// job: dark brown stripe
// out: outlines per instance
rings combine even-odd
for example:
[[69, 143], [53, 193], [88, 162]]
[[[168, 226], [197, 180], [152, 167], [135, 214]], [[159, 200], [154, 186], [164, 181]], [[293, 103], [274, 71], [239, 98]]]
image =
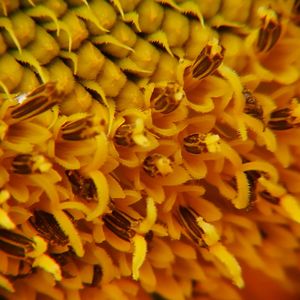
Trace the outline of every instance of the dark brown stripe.
[[260, 176], [259, 172], [255, 171], [246, 171], [244, 172], [247, 178], [248, 183], [249, 187], [249, 193], [250, 191], [249, 200], [250, 202], [254, 202], [256, 199], [256, 191], [257, 181]]
[[271, 35], [270, 42], [269, 46], [267, 50], [270, 50], [275, 45], [279, 38], [281, 34], [281, 26], [280, 24], [276, 24], [272, 23], [270, 27], [270, 32], [271, 30], [270, 35]]
[[287, 120], [283, 120], [279, 121], [269, 121], [268, 124], [269, 127], [274, 130], [286, 130], [294, 128], [295, 126], [287, 122]]
[[113, 221], [109, 216], [110, 215], [105, 215], [103, 218], [103, 220], [108, 229], [109, 229], [120, 238], [126, 241], [130, 241], [130, 239], [134, 236], [135, 232], [133, 230], [129, 229], [117, 228], [115, 223]]
[[5, 238], [7, 240], [14, 242], [18, 244], [25, 245], [32, 245], [33, 243], [33, 241], [25, 236], [23, 235], [18, 234], [14, 232], [4, 229], [0, 229], [0, 239], [3, 238], [1, 239]]
[[57, 222], [55, 218], [50, 214], [44, 211], [39, 210], [34, 212], [34, 216], [29, 219], [30, 222], [37, 231], [46, 239], [50, 242], [54, 244], [61, 245], [66, 245], [68, 242], [68, 238], [64, 233]]
[[49, 98], [43, 97], [43, 99], [34, 99], [24, 103], [19, 106], [15, 109], [13, 110], [11, 114], [13, 118], [20, 118], [26, 116], [27, 114], [34, 113], [40, 113], [34, 111], [46, 104]]
[[122, 222], [124, 221], [116, 217], [111, 214], [107, 214], [109, 215], [106, 215], [106, 219], [112, 224], [113, 224], [118, 227], [122, 229], [123, 230], [128, 230], [130, 227], [130, 223], [128, 222]]
[[120, 227], [127, 228], [129, 228], [131, 225], [130, 221], [124, 217], [121, 213], [116, 210], [113, 210], [111, 214], [113, 216], [118, 220], [119, 224], [121, 224]]
[[182, 217], [185, 221], [187, 223], [188, 227], [187, 229], [191, 230], [197, 237], [202, 238], [203, 231], [201, 230], [196, 221], [196, 219], [194, 215], [192, 214], [188, 208], [181, 206], [179, 208], [180, 213]]
[[[192, 74], [194, 78], [198, 78], [203, 76], [211, 67], [212, 63], [209, 58], [205, 56], [205, 57], [199, 57], [199, 61], [197, 61], [193, 68]], [[201, 56], [201, 54], [199, 55]]]
[[62, 138], [65, 140], [76, 141], [83, 140], [82, 134], [83, 130], [82, 128], [81, 130], [80, 130], [76, 132], [66, 134], [62, 134]]
[[289, 117], [289, 116], [291, 112], [290, 108], [283, 108], [281, 109], [276, 110], [272, 112], [271, 111], [270, 117], [273, 118], [284, 118]]
[[65, 173], [67, 176], [71, 184], [73, 193], [86, 200], [93, 200], [97, 195], [97, 190], [95, 185], [92, 179], [83, 177], [78, 171], [71, 170], [67, 170]]
[[100, 265], [94, 265], [93, 270], [93, 277], [91, 285], [93, 287], [99, 286], [98, 285], [100, 282], [103, 276], [103, 271]]
[[257, 45], [258, 49], [261, 51], [262, 51], [266, 48], [268, 41], [268, 34], [266, 30], [262, 29], [260, 29], [259, 34]]
[[152, 230], [151, 230], [147, 232], [144, 237], [145, 237], [145, 239], [148, 243], [151, 242], [154, 236], [154, 234]]
[[17, 166], [13, 165], [13, 172], [17, 174], [23, 174], [21, 175], [31, 174], [32, 171], [30, 167], [25, 165], [21, 166]]
[[277, 197], [271, 195], [268, 191], [264, 190], [265, 191], [262, 191], [259, 193], [262, 198], [271, 203], [275, 205], [278, 205], [280, 201], [281, 200]]
[[83, 128], [82, 129], [86, 127], [86, 118], [84, 119], [82, 119], [75, 121], [65, 123], [62, 127], [62, 131], [66, 131], [71, 130], [71, 131], [78, 128], [79, 127]]
[[0, 239], [0, 250], [10, 255], [20, 258], [25, 258], [25, 249], [21, 247], [8, 243]]

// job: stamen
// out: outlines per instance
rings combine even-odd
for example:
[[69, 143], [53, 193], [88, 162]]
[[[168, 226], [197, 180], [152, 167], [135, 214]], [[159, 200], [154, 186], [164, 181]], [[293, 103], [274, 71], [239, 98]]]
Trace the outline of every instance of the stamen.
[[5, 229], [0, 229], [0, 250], [3, 251], [9, 255], [14, 257], [21, 258], [25, 258], [26, 253], [31, 251], [32, 249], [33, 251], [33, 241], [30, 239], [24, 236]]
[[147, 243], [149, 243], [153, 240], [154, 234], [152, 230], [148, 231], [144, 236], [144, 237]]
[[0, 250], [6, 253], [15, 257], [21, 258], [25, 258], [25, 249], [21, 247], [8, 243], [0, 239]]
[[122, 124], [117, 130], [114, 137], [114, 140], [117, 145], [126, 147], [130, 147], [134, 145], [134, 142], [132, 138], [133, 132], [133, 127], [135, 127], [131, 124]]
[[269, 8], [264, 7], [260, 7], [258, 11], [259, 16], [261, 20], [261, 26], [259, 32], [258, 38], [257, 45], [258, 50], [261, 52], [265, 51], [266, 52], [273, 48], [273, 47], [278, 40], [280, 36], [281, 32], [281, 26], [280, 19], [276, 12], [273, 10]]
[[146, 173], [151, 177], [161, 176], [165, 176], [169, 174], [173, 171], [170, 159], [166, 157], [163, 155], [156, 153], [153, 154], [146, 157], [143, 163], [143, 168]]
[[83, 177], [78, 171], [74, 170], [68, 170], [65, 172], [71, 184], [73, 193], [78, 196], [88, 201], [95, 200], [97, 199], [97, 190], [95, 185], [92, 179]]
[[25, 236], [8, 230], [2, 229], [0, 229], [0, 238], [2, 239], [6, 239], [12, 242], [26, 246], [34, 244], [33, 243], [33, 241]]
[[298, 127], [300, 126], [300, 106], [299, 99], [294, 98], [296, 99], [292, 99], [288, 107], [276, 109], [270, 115], [270, 120], [268, 123], [268, 125], [271, 129], [276, 130], [286, 130]]
[[207, 247], [203, 239], [203, 236], [204, 232], [199, 226], [197, 222], [198, 215], [192, 208], [188, 207], [179, 206], [179, 221], [185, 229], [188, 235], [193, 241], [201, 246]]
[[95, 137], [96, 135], [100, 133], [100, 127], [96, 125], [94, 120], [92, 116], [85, 116], [80, 119], [72, 121], [69, 121], [62, 125], [61, 130], [61, 135], [64, 140], [69, 140], [74, 141], [83, 140]]
[[28, 154], [19, 154], [21, 155], [17, 155], [13, 160], [12, 165], [13, 172], [19, 174], [28, 174], [32, 173], [32, 160], [31, 162], [32, 155]]
[[249, 187], [249, 202], [250, 204], [254, 202], [256, 199], [256, 190], [258, 179], [261, 175], [259, 172], [255, 171], [246, 171], [244, 172], [246, 175]]
[[48, 162], [44, 156], [40, 155], [36, 155], [34, 156], [30, 154], [21, 154], [14, 157], [12, 164], [12, 171], [17, 174], [30, 174], [36, 172], [43, 173], [41, 172], [46, 172], [51, 169], [52, 166], [50, 162]]
[[120, 238], [127, 241], [131, 241], [135, 234], [135, 231], [130, 228], [140, 221], [131, 217], [127, 214], [119, 210], [113, 208], [112, 213], [108, 214], [105, 214], [102, 219], [103, 219], [104, 223], [107, 227], [109, 229]]
[[206, 46], [203, 49], [200, 54], [196, 59], [191, 68], [192, 68], [192, 77], [199, 80], [204, 78], [216, 71], [217, 68], [219, 67], [223, 60], [224, 56], [225, 48], [221, 45], [219, 45], [219, 43], [217, 39], [212, 39], [212, 40], [208, 42]]
[[294, 3], [293, 8], [293, 12], [296, 14], [300, 14], [300, 1], [299, 0], [295, 0]]
[[120, 146], [129, 147], [136, 145], [143, 147], [147, 147], [151, 144], [145, 133], [144, 122], [145, 121], [141, 118], [137, 118], [134, 123], [130, 124], [126, 123], [121, 125], [117, 130], [115, 134], [114, 139], [115, 143]]
[[153, 109], [157, 112], [164, 114], [168, 114], [176, 110], [185, 96], [185, 91], [184, 93], [183, 87], [176, 83], [172, 82], [173, 83], [169, 83], [164, 87], [158, 87], [154, 88], [151, 98], [151, 102]]
[[51, 214], [41, 210], [34, 212], [34, 216], [29, 219], [30, 222], [35, 229], [40, 233], [42, 237], [49, 241], [51, 244], [65, 246], [68, 242], [68, 238], [64, 233], [58, 224], [55, 218]]
[[269, 193], [268, 191], [264, 190], [259, 193], [261, 197], [272, 204], [278, 205], [280, 202], [280, 198], [274, 196]]
[[90, 285], [92, 287], [96, 287], [100, 282], [103, 276], [103, 271], [100, 265], [94, 265], [93, 268], [93, 277], [92, 281]]
[[117, 226], [114, 222], [115, 222], [115, 219], [108, 215], [103, 216], [103, 220], [108, 229], [109, 229], [120, 238], [126, 241], [130, 241], [130, 239], [134, 236], [135, 232], [133, 230], [129, 229], [125, 229], [118, 227]]
[[22, 96], [22, 97], [18, 96], [16, 99], [20, 104], [16, 106], [16, 107], [12, 109], [11, 114], [12, 118], [22, 120], [28, 119], [33, 117], [46, 111], [58, 103], [56, 97], [57, 93], [55, 83], [51, 82], [47, 83], [42, 85], [37, 88], [31, 92]]
[[74, 251], [70, 248], [68, 251], [61, 253], [51, 253], [50, 255], [60, 266], [64, 266], [68, 263], [70, 262], [71, 258], [75, 256], [75, 255]]
[[250, 115], [255, 118], [260, 120], [263, 121], [263, 111], [262, 107], [258, 102], [257, 100], [253, 95], [248, 89], [244, 88], [243, 93], [244, 96], [246, 101], [244, 111], [246, 114]]
[[208, 153], [206, 152], [214, 153], [219, 152], [221, 151], [220, 144], [220, 139], [219, 135], [210, 133], [206, 134], [200, 134], [196, 133], [188, 136], [184, 138], [183, 143], [185, 150], [190, 153], [195, 154]]

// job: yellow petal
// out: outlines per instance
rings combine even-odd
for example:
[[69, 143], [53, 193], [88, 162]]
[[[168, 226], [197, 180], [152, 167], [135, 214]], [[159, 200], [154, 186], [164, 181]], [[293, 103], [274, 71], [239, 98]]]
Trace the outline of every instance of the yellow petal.
[[92, 220], [98, 217], [104, 213], [108, 205], [109, 201], [109, 189], [107, 181], [105, 177], [102, 172], [98, 171], [94, 171], [90, 173], [89, 174], [90, 178], [94, 181], [97, 191], [98, 203], [93, 212], [92, 212], [87, 216], [87, 220]]
[[74, 250], [77, 256], [81, 257], [84, 255], [84, 251], [80, 236], [79, 235], [78, 231], [75, 229], [74, 225], [66, 213], [61, 210], [56, 210], [52, 212], [56, 220], [63, 231], [68, 237], [70, 241], [70, 243]]
[[33, 267], [39, 267], [50, 273], [54, 276], [55, 280], [60, 281], [62, 278], [60, 267], [60, 266], [55, 262], [56, 261], [47, 255], [44, 254], [36, 258], [33, 264]]
[[152, 227], [155, 223], [157, 218], [157, 210], [155, 204], [155, 203], [152, 197], [147, 197], [146, 201], [147, 203], [146, 212], [146, 216], [139, 226], [139, 232], [143, 233], [147, 233]]
[[132, 240], [133, 244], [133, 248], [132, 268], [132, 276], [134, 280], [138, 280], [140, 275], [139, 272], [140, 269], [143, 264], [146, 257], [147, 249], [147, 244], [144, 238], [141, 236], [137, 234], [136, 234]]
[[222, 263], [223, 263], [227, 270], [233, 282], [237, 287], [242, 288], [244, 285], [244, 283], [241, 272], [241, 268], [238, 262], [235, 258], [221, 243], [217, 243], [209, 248], [209, 251]]
[[6, 211], [4, 211], [1, 207], [0, 209], [0, 226], [6, 229], [14, 229], [15, 227], [15, 225], [8, 215]]
[[219, 241], [220, 237], [220, 236], [216, 229], [213, 225], [206, 222], [205, 222], [203, 218], [199, 216], [196, 221], [197, 221], [198, 226], [204, 231], [203, 238], [206, 244], [209, 246], [213, 245]]
[[14, 292], [15, 291], [13, 286], [10, 282], [4, 275], [0, 274], [0, 287], [1, 287], [10, 292]]
[[293, 220], [299, 223], [300, 223], [300, 205], [299, 200], [294, 197], [291, 195], [284, 195], [280, 200], [280, 205], [291, 218]]

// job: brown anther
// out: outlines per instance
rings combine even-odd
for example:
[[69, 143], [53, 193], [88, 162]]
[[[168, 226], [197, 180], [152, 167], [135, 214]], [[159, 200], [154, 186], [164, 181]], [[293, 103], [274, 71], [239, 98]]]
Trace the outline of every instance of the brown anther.
[[183, 89], [179, 84], [173, 82], [169, 83], [164, 87], [155, 87], [152, 94], [151, 99], [151, 104], [154, 110], [157, 112], [164, 114], [168, 114], [172, 112], [177, 109], [181, 102], [184, 98], [185, 97], [185, 93]]
[[122, 124], [116, 131], [114, 136], [114, 140], [117, 145], [126, 147], [130, 147], [134, 145], [135, 144], [132, 138], [133, 130], [133, 125], [131, 124]]
[[149, 244], [151, 242], [154, 236], [154, 234], [152, 230], [151, 230], [147, 232], [144, 237], [145, 237], [145, 239]]
[[183, 145], [186, 151], [193, 154], [198, 154], [210, 152], [211, 153], [216, 153], [221, 151], [220, 142], [220, 138], [218, 134], [209, 133], [205, 134], [194, 133], [187, 136], [183, 139]]
[[300, 14], [300, 0], [295, 0], [294, 2], [293, 9], [292, 9], [294, 14]]
[[14, 158], [12, 162], [12, 172], [18, 174], [28, 174], [32, 173], [32, 169], [33, 165], [32, 156], [31, 154], [20, 154], [15, 157]]
[[128, 226], [124, 226], [120, 220], [111, 214], [107, 214], [105, 215], [104, 215], [102, 219], [103, 219], [104, 223], [108, 229], [109, 229], [116, 235], [120, 238], [126, 241], [130, 241], [133, 237], [135, 235], [135, 231], [133, 230]]
[[40, 86], [27, 94], [16, 97], [17, 101], [22, 102], [16, 106], [12, 109], [11, 114], [12, 118], [15, 119], [23, 120], [31, 118], [46, 111], [58, 103], [57, 100], [57, 92], [55, 83], [49, 82]]
[[192, 66], [191, 67], [192, 73], [192, 77], [199, 80], [204, 78], [210, 75], [214, 72], [215, 72], [222, 62], [224, 57], [225, 48], [217, 42], [219, 41], [215, 39], [214, 39], [210, 41], [209, 41], [195, 60]]
[[144, 159], [143, 165], [143, 169], [150, 177], [163, 176], [167, 175], [172, 172], [171, 162], [170, 159], [163, 155], [156, 153], [153, 154], [148, 156]]
[[193, 154], [207, 153], [208, 151], [207, 146], [205, 142], [205, 139], [206, 135], [204, 134], [193, 133], [195, 134], [191, 134], [184, 138], [183, 143], [183, 145], [186, 151]]
[[26, 253], [32, 251], [33, 249], [33, 241], [25, 236], [8, 230], [2, 229], [0, 229], [0, 250], [13, 257], [25, 259]]
[[274, 10], [264, 7], [260, 7], [259, 12], [258, 12], [260, 16], [261, 22], [261, 26], [259, 32], [257, 43], [257, 47], [260, 52], [266, 52], [273, 48], [274, 44], [275, 45], [279, 38], [281, 34], [282, 27], [281, 25], [280, 18]]
[[250, 194], [249, 195], [249, 201], [251, 205], [256, 199], [256, 195], [257, 197], [256, 190], [258, 178], [262, 175], [259, 172], [255, 171], [245, 171], [246, 177], [248, 182]]
[[31, 224], [43, 238], [45, 238], [50, 244], [63, 246], [67, 244], [68, 242], [68, 238], [65, 234], [60, 227], [58, 223], [52, 214], [46, 212], [41, 210], [36, 210], [34, 214], [29, 220]]
[[137, 225], [140, 221], [130, 216], [124, 212], [115, 208], [113, 208], [111, 213], [107, 214], [104, 215], [102, 219], [103, 219], [104, 223], [108, 229], [109, 229], [120, 238], [124, 240], [129, 241], [132, 239], [135, 234], [135, 232], [132, 228], [132, 227]]
[[204, 233], [202, 229], [198, 226], [197, 221], [198, 215], [193, 209], [189, 207], [179, 206], [179, 208], [178, 219], [180, 223], [184, 228], [187, 235], [196, 243], [204, 247], [206, 247], [206, 245], [202, 237], [203, 233]]
[[97, 127], [93, 120], [92, 116], [87, 116], [75, 121], [69, 121], [62, 125], [61, 130], [61, 135], [64, 140], [68, 140], [75, 141], [83, 140], [95, 137], [96, 135], [100, 133], [100, 127]]
[[51, 168], [51, 164], [44, 156], [40, 155], [23, 154], [19, 154], [13, 158], [12, 165], [12, 172], [18, 174], [24, 174], [39, 173], [46, 172]]
[[83, 177], [78, 171], [74, 170], [66, 170], [66, 174], [71, 184], [73, 193], [78, 196], [88, 201], [95, 200], [97, 199], [97, 190], [95, 185], [92, 179]]
[[92, 282], [89, 284], [84, 284], [87, 286], [94, 287], [99, 286], [97, 285], [101, 282], [103, 275], [103, 271], [100, 265], [94, 265], [93, 268], [93, 275]]
[[280, 108], [273, 111], [270, 115], [270, 119], [268, 123], [269, 128], [273, 129], [274, 130], [286, 130], [298, 127], [300, 127], [300, 104], [298, 99], [293, 99], [288, 106], [289, 107]]
[[244, 88], [243, 93], [244, 96], [246, 101], [245, 100], [245, 104], [244, 113], [245, 113], [252, 116], [253, 117], [262, 121], [263, 121], [264, 116], [263, 115], [263, 109], [261, 105], [259, 104], [257, 100], [253, 95], [248, 89]]
[[260, 192], [259, 191], [259, 195], [264, 199], [272, 204], [277, 205], [279, 204], [280, 200], [279, 198], [272, 195], [268, 192], [268, 191], [264, 190]]

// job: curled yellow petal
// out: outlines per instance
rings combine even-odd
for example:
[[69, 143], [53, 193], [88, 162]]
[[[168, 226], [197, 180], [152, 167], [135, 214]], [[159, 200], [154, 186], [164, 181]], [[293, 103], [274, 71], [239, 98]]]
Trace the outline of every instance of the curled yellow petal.
[[147, 251], [147, 244], [144, 238], [141, 236], [137, 234], [133, 237], [132, 241], [133, 245], [133, 249], [132, 268], [132, 276], [134, 280], [138, 280], [139, 278], [139, 272], [140, 268], [143, 264], [145, 260]]
[[204, 233], [202, 237], [207, 245], [210, 246], [214, 245], [215, 244], [219, 241], [220, 237], [220, 236], [215, 227], [215, 226], [209, 223], [205, 222], [203, 218], [199, 216], [196, 221], [197, 221], [198, 226], [204, 231]]
[[1, 287], [10, 292], [14, 292], [15, 291], [13, 285], [11, 283], [4, 275], [0, 274], [0, 287]]
[[147, 214], [144, 220], [140, 223], [139, 230], [140, 232], [147, 233], [152, 227], [155, 223], [157, 218], [157, 210], [155, 204], [155, 203], [152, 197], [147, 197], [146, 202], [147, 202], [147, 206], [146, 208]]
[[238, 262], [234, 256], [220, 243], [216, 243], [216, 244], [210, 247], [209, 250], [225, 267], [227, 270], [233, 282], [237, 287], [242, 288], [244, 285], [244, 283], [241, 272], [241, 268]]
[[47, 255], [44, 254], [38, 257], [37, 257], [33, 263], [33, 267], [39, 267], [43, 269], [47, 272], [52, 274], [54, 276], [55, 280], [60, 281], [62, 278], [60, 267], [56, 262], [54, 262], [56, 261]]
[[93, 212], [92, 212], [87, 216], [87, 220], [92, 220], [98, 217], [104, 213], [108, 205], [109, 201], [109, 189], [107, 181], [103, 173], [99, 171], [94, 171], [89, 174], [90, 178], [93, 180], [97, 190], [98, 202], [98, 203]]
[[70, 241], [70, 243], [74, 250], [77, 256], [81, 257], [84, 255], [84, 251], [82, 243], [79, 234], [75, 228], [74, 225], [66, 213], [61, 210], [55, 210], [54, 212], [53, 210], [53, 215], [58, 223], [60, 227], [63, 231], [68, 237]]
[[33, 239], [34, 243], [34, 247], [33, 251], [29, 252], [27, 255], [30, 257], [35, 258], [33, 257], [38, 257], [42, 255], [46, 252], [48, 246], [46, 241], [42, 238], [38, 236], [34, 236]]

